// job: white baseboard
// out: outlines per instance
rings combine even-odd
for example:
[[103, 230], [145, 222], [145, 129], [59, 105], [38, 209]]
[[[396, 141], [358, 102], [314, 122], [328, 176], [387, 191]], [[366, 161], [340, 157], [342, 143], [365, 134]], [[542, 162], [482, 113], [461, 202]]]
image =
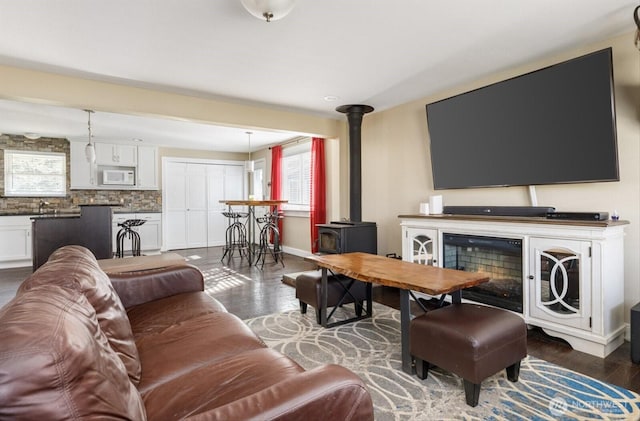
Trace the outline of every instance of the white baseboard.
[[10, 261], [2, 262], [0, 262], [0, 269], [20, 268], [23, 267], [31, 267], [33, 263], [31, 258], [27, 259]]
[[626, 341], [630, 342], [631, 340], [631, 330], [630, 323], [625, 323], [624, 338]]
[[294, 255], [300, 257], [305, 257], [313, 255], [309, 252], [310, 251], [299, 249], [298, 249], [286, 246], [283, 245], [282, 250], [286, 253]]

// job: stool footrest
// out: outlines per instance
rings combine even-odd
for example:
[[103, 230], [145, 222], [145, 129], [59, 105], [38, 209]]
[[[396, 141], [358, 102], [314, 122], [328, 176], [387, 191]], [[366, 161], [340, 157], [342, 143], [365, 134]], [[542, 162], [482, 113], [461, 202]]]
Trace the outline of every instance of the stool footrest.
[[474, 406], [478, 405], [481, 381], [506, 368], [508, 380], [516, 382], [518, 378], [521, 360], [527, 356], [527, 332], [526, 325], [521, 317], [506, 310], [469, 303], [458, 303], [428, 312], [410, 321], [410, 352], [416, 363], [416, 372], [422, 380], [428, 376], [429, 363], [449, 371], [463, 378], [467, 404]]

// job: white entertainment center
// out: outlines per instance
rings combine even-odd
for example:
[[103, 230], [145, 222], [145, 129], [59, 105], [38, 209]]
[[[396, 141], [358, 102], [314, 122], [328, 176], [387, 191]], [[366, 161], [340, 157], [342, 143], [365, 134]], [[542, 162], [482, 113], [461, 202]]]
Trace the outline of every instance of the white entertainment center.
[[[443, 234], [454, 234], [512, 240], [522, 246], [521, 271], [522, 284], [521, 299], [522, 316], [527, 324], [540, 327], [548, 334], [566, 340], [574, 349], [600, 357], [605, 357], [624, 342], [624, 257], [623, 242], [625, 221], [610, 221], [553, 220], [542, 217], [510, 217], [471, 215], [400, 215], [402, 231], [402, 254], [404, 260], [442, 267], [444, 260]], [[474, 253], [474, 246], [463, 247], [463, 252]]]

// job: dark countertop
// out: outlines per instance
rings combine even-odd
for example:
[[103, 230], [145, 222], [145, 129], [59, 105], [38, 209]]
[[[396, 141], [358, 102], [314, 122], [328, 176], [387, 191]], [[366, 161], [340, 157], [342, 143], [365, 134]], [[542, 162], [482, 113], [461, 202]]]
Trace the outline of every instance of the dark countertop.
[[30, 211], [0, 211], [0, 216], [37, 216], [38, 214], [36, 210], [36, 212]]
[[131, 213], [135, 213], [139, 214], [146, 213], [161, 213], [161, 210], [141, 210], [133, 208], [134, 209], [128, 208], [114, 208], [114, 214]]
[[[76, 217], [80, 215], [80, 208], [69, 208], [65, 209], [61, 209], [56, 212], [48, 208], [45, 214], [40, 214], [36, 211], [18, 210], [12, 210], [0, 211], [0, 217], [5, 216], [27, 216], [41, 218], [56, 217], [54, 218], [67, 217]], [[125, 208], [118, 206], [113, 206], [113, 214], [124, 214], [135, 213], [139, 214], [150, 213], [161, 213], [161, 210], [142, 210], [134, 208]]]
[[40, 214], [34, 215], [29, 219], [55, 219], [76, 218], [80, 218], [80, 213], [48, 213], [44, 214]]

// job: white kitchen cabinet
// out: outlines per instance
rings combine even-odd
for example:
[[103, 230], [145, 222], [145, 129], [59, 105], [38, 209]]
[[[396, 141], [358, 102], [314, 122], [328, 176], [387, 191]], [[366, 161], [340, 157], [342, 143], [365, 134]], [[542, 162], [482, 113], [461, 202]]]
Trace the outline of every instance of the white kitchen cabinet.
[[153, 146], [138, 146], [137, 155], [137, 171], [136, 188], [144, 190], [158, 190], [158, 148]]
[[[154, 146], [146, 146], [118, 144], [99, 142], [94, 143], [96, 151], [96, 163], [88, 163], [85, 154], [86, 143], [73, 141], [70, 145], [70, 171], [71, 189], [108, 190], [158, 190], [159, 186], [158, 177], [158, 148]], [[135, 185], [124, 187], [120, 185], [103, 185], [101, 172], [105, 169], [125, 169], [135, 171]]]
[[32, 265], [32, 241], [31, 216], [0, 216], [0, 268], [22, 267]]
[[95, 142], [96, 158], [96, 165], [135, 167], [137, 164], [137, 146], [133, 145], [120, 144]]
[[96, 189], [98, 183], [96, 166], [88, 161], [85, 154], [85, 148], [86, 144], [81, 142], [70, 142], [70, 189]]
[[[404, 260], [425, 263], [433, 259], [433, 265], [442, 266], [445, 249], [441, 242], [446, 234], [458, 234], [521, 241], [522, 258], [518, 270], [522, 278], [522, 315], [526, 323], [540, 327], [550, 335], [565, 339], [574, 349], [604, 358], [624, 341], [624, 281], [623, 242], [625, 221], [561, 221], [542, 218], [482, 217], [455, 215], [407, 215], [401, 217]], [[504, 268], [513, 263], [500, 263], [499, 267]]]
[[[141, 250], [142, 254], [151, 254], [160, 252], [162, 244], [162, 236], [161, 213], [151, 212], [141, 212], [139, 213], [118, 213], [113, 215], [113, 223], [112, 236], [113, 252], [116, 253], [117, 247], [117, 234], [122, 227], [117, 225], [129, 219], [136, 219], [145, 220], [144, 224], [133, 228], [140, 236]], [[125, 237], [124, 246], [124, 250], [128, 255], [131, 251], [131, 240]]]

